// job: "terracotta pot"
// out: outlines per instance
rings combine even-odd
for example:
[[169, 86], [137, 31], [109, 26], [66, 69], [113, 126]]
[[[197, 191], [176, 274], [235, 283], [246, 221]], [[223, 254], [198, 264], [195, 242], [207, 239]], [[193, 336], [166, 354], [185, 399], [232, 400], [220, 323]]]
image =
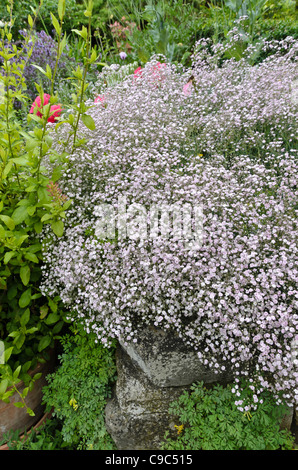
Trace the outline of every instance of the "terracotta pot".
[[[21, 441], [22, 440], [26, 440], [28, 435], [32, 432], [32, 428], [33, 429], [38, 433], [38, 429], [44, 424], [45, 424], [47, 419], [50, 419], [52, 415], [52, 410], [51, 412], [45, 413], [42, 417], [27, 433], [20, 436]], [[5, 445], [0, 446], [0, 451], [3, 450], [9, 450], [9, 448], [7, 444], [3, 444]]]
[[[12, 403], [21, 401], [17, 391], [10, 397], [10, 403], [6, 403], [0, 400], [0, 439], [3, 439], [3, 434], [11, 430], [18, 430], [22, 433], [29, 429], [38, 423], [43, 416], [45, 407], [42, 404], [42, 388], [47, 384], [46, 380], [46, 376], [54, 370], [55, 356], [53, 352], [50, 360], [42, 364], [38, 364], [36, 368], [30, 372], [31, 377], [37, 373], [42, 373], [42, 376], [35, 382], [33, 390], [29, 392], [25, 400], [27, 406], [33, 410], [36, 416], [31, 416], [27, 413], [25, 408], [18, 408]], [[25, 385], [22, 381], [17, 384], [18, 391], [22, 392], [25, 387]]]

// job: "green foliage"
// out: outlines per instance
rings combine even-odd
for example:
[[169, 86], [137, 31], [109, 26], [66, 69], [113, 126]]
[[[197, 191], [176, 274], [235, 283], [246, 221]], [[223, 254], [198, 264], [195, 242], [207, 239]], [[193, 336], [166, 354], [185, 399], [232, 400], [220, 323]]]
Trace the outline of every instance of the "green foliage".
[[[280, 423], [282, 419], [289, 411], [286, 405], [276, 405], [276, 401], [268, 391], [262, 392], [256, 411], [244, 412], [239, 410], [235, 404], [235, 396], [232, 392], [232, 384], [225, 387], [217, 385], [209, 389], [205, 388], [202, 381], [192, 385], [189, 392], [184, 392], [178, 399], [170, 405], [170, 413], [174, 415], [177, 420], [177, 438], [170, 438], [168, 430], [165, 435], [165, 441], [162, 448], [168, 450], [275, 450], [282, 449], [286, 450], [293, 449], [294, 443], [294, 438], [288, 431], [280, 429]], [[242, 398], [252, 399], [253, 392], [246, 383]]]
[[[47, 360], [47, 351], [54, 346], [54, 342], [59, 336], [65, 322], [65, 317], [58, 297], [48, 298], [42, 295], [39, 289], [39, 283], [41, 278], [43, 254], [39, 236], [45, 224], [51, 225], [53, 239], [63, 234], [65, 213], [72, 203], [61, 194], [57, 183], [62, 170], [62, 164], [67, 158], [66, 153], [58, 154], [53, 147], [53, 131], [48, 124], [51, 113], [51, 106], [56, 105], [58, 99], [54, 92], [54, 87], [59, 60], [66, 44], [66, 37], [63, 33], [62, 28], [65, 11], [65, 0], [58, 0], [58, 19], [52, 14], [52, 20], [57, 36], [57, 55], [54, 67], [39, 68], [40, 72], [48, 78], [50, 98], [46, 105], [44, 90], [36, 83], [36, 88], [43, 106], [41, 115], [37, 115], [38, 106], [33, 113], [28, 115], [26, 127], [18, 118], [14, 105], [16, 99], [28, 107], [28, 100], [23, 72], [26, 64], [26, 58], [20, 58], [20, 51], [12, 41], [13, 13], [10, 9], [10, 24], [0, 30], [0, 83], [2, 92], [0, 106], [0, 303], [0, 339], [4, 345], [4, 363], [0, 364], [0, 399], [8, 403], [14, 391], [19, 393], [16, 386], [21, 379], [25, 382], [26, 387], [15, 406], [26, 407], [29, 414], [35, 414], [26, 406], [25, 399], [38, 377], [31, 378], [27, 371], [34, 369], [37, 363]], [[84, 63], [71, 73], [75, 92], [72, 97], [71, 112], [55, 124], [57, 129], [62, 123], [68, 123], [70, 127], [67, 144], [71, 142], [72, 150], [85, 142], [78, 136], [78, 127], [81, 119], [89, 129], [93, 126], [92, 119], [86, 114], [89, 108], [85, 104], [86, 78], [89, 67], [96, 61], [97, 56], [91, 49], [91, 28], [89, 19], [89, 27], [77, 32], [85, 40], [82, 44]], [[25, 39], [30, 60], [30, 40], [36, 19], [28, 16], [29, 32]], [[55, 169], [51, 172], [43, 165], [46, 160], [56, 163]], [[92, 10], [92, 1], [85, 12], [90, 17]], [[12, 59], [19, 59], [16, 64]]]
[[104, 417], [104, 411], [107, 399], [111, 394], [111, 387], [116, 377], [116, 369], [114, 355], [114, 348], [108, 349], [97, 343], [94, 334], [84, 332], [82, 329], [78, 330], [72, 329], [74, 335], [67, 335], [62, 338], [63, 352], [60, 357], [60, 366], [56, 372], [47, 377], [48, 383], [43, 390], [43, 399], [49, 409], [54, 409], [53, 416], [57, 417], [62, 423], [61, 433], [66, 444], [74, 445], [79, 449], [109, 450], [114, 448], [114, 443], [105, 428]]
[[37, 429], [26, 432], [24, 435], [20, 435], [20, 431], [12, 431], [5, 433], [1, 442], [0, 445], [5, 444], [7, 445], [9, 450], [75, 450], [75, 447], [66, 444], [63, 440], [61, 432], [61, 424], [58, 419], [52, 418]]

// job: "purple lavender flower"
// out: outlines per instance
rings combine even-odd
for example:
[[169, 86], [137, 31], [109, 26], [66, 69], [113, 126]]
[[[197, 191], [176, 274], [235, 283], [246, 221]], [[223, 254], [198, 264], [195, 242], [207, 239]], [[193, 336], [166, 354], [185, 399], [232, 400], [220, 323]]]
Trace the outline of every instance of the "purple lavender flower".
[[125, 60], [127, 58], [127, 54], [124, 52], [120, 52], [120, 54], [119, 55], [122, 60]]

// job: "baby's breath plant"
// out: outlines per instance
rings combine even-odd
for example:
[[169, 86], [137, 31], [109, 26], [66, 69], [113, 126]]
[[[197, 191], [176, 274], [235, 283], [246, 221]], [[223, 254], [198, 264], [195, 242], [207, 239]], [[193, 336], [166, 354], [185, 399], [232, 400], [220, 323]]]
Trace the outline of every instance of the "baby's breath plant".
[[[290, 38], [280, 43], [265, 43], [262, 47], [271, 53], [257, 66], [250, 60], [253, 48], [240, 60], [224, 60], [226, 46], [199, 41], [189, 69], [168, 64], [163, 57], [155, 58], [116, 85], [105, 90], [104, 101], [98, 100], [90, 112], [95, 124], [94, 133], [80, 127], [88, 142], [88, 149], [69, 155], [70, 166], [61, 179], [62, 190], [76, 202], [68, 212], [64, 234], [55, 245], [45, 246], [45, 263], [42, 290], [46, 295], [59, 295], [66, 306], [72, 311], [69, 317], [83, 323], [87, 331], [94, 331], [105, 346], [111, 336], [125, 342], [138, 341], [138, 330], [149, 324], [165, 329], [172, 329], [195, 350], [205, 366], [219, 372], [230, 368], [234, 375], [253, 378], [263, 387], [283, 396], [289, 403], [297, 402], [297, 363], [293, 356], [298, 335], [297, 294], [297, 226], [296, 213], [297, 155], [297, 103], [294, 92], [297, 75], [297, 42]], [[182, 237], [170, 231], [169, 237], [150, 235], [151, 206], [202, 205], [203, 244], [196, 250], [186, 246]], [[123, 213], [128, 217], [127, 233], [123, 236], [117, 227], [110, 237], [96, 236], [95, 228], [100, 218], [96, 208], [107, 205], [116, 218]], [[149, 216], [142, 235], [133, 236], [134, 224], [138, 225], [138, 218], [127, 212], [133, 202]], [[69, 128], [60, 126], [59, 136], [62, 141]]]
[[[66, 211], [71, 205], [71, 199], [61, 193], [58, 181], [62, 169], [61, 164], [68, 155], [54, 151], [52, 134], [62, 122], [67, 122], [70, 128], [69, 139], [74, 149], [83, 141], [79, 139], [78, 126], [80, 119], [91, 128], [93, 121], [86, 113], [87, 108], [83, 102], [87, 85], [85, 81], [88, 67], [96, 60], [90, 46], [90, 28], [77, 32], [84, 38], [86, 55], [83, 66], [74, 71], [72, 76], [77, 92], [73, 97], [72, 112], [63, 120], [61, 115], [63, 104], [57, 104], [58, 99], [54, 92], [54, 86], [59, 64], [66, 42], [66, 37], [63, 33], [62, 28], [65, 11], [65, 0], [58, 0], [58, 18], [52, 13], [52, 20], [57, 36], [57, 56], [50, 67], [48, 63], [45, 68], [35, 65], [48, 80], [48, 89], [44, 90], [41, 85], [36, 84], [37, 97], [33, 104], [29, 103], [24, 75], [24, 70], [32, 52], [30, 41], [36, 18], [28, 17], [29, 30], [25, 38], [25, 46], [29, 52], [26, 60], [21, 58], [21, 51], [12, 42], [13, 10], [11, 1], [10, 22], [1, 30], [0, 45], [0, 55], [1, 59], [0, 80], [2, 93], [0, 107], [0, 308], [0, 337], [4, 350], [0, 366], [0, 399], [8, 403], [12, 394], [17, 391], [16, 383], [22, 379], [27, 386], [15, 406], [26, 407], [30, 415], [35, 413], [26, 406], [25, 398], [40, 375], [35, 375], [32, 379], [28, 373], [40, 361], [46, 360], [49, 348], [53, 347], [55, 341], [64, 325], [65, 319], [58, 296], [51, 297], [42, 295], [39, 288], [43, 258], [40, 240], [40, 234], [45, 224], [49, 225], [53, 238], [58, 238], [62, 236], [64, 228], [63, 222]], [[16, 99], [28, 107], [28, 123], [25, 127], [19, 120], [14, 105]], [[43, 164], [47, 160], [56, 162], [56, 169], [50, 172]], [[92, 12], [92, 2], [89, 2], [86, 14], [90, 19]]]

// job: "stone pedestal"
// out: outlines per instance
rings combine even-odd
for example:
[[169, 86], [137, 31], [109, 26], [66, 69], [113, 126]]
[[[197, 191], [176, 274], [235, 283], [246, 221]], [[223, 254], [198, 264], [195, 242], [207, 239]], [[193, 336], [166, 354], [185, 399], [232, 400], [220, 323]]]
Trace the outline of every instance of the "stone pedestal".
[[173, 436], [177, 432], [174, 426], [179, 424], [172, 415], [168, 413], [169, 404], [180, 396], [194, 381], [204, 381], [204, 383], [226, 383], [232, 380], [231, 375], [226, 374], [222, 375], [216, 374], [205, 368], [199, 360], [195, 352], [185, 346], [181, 339], [172, 332], [165, 332], [149, 326], [141, 332], [138, 338], [138, 343], [126, 346], [122, 344], [118, 347], [116, 357], [118, 377], [112, 399], [108, 401], [105, 413], [106, 426], [119, 450], [158, 450], [167, 429]]

